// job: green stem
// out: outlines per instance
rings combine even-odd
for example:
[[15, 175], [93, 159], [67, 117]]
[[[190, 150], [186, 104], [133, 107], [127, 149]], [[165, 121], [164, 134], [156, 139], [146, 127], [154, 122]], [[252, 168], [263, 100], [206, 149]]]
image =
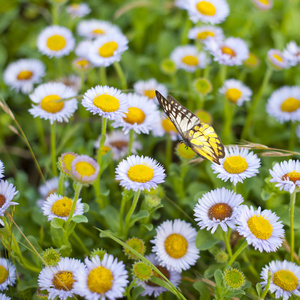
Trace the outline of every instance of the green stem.
[[220, 65], [220, 69], [219, 73], [220, 79], [220, 86], [222, 86], [223, 85], [225, 80], [226, 80], [227, 72], [227, 65]]
[[133, 201], [133, 202], [128, 213], [127, 214], [125, 221], [125, 237], [127, 237], [128, 231], [130, 227], [130, 219], [137, 205], [140, 194], [140, 190], [138, 190], [135, 194]]
[[247, 139], [249, 135], [249, 130], [252, 123], [255, 110], [259, 102], [260, 98], [261, 98], [266, 87], [270, 79], [272, 74], [272, 69], [268, 67], [265, 73], [263, 81], [257, 94], [253, 101], [246, 118], [245, 124], [242, 131], [241, 138], [242, 139]]
[[186, 15], [186, 21], [181, 34], [181, 45], [184, 45], [188, 43], [188, 33], [191, 27], [192, 27], [192, 23], [189, 19], [188, 15]]
[[207, 63], [205, 68], [204, 71], [204, 76], [202, 76], [206, 79], [210, 78], [209, 77], [210, 69], [211, 69], [210, 66], [211, 65]]
[[58, 3], [52, 3], [52, 24], [54, 25], [58, 25], [58, 20], [59, 12], [60, 4]]
[[72, 233], [72, 237], [74, 238], [78, 245], [81, 250], [83, 250], [83, 251], [85, 255], [89, 255], [90, 253], [90, 252], [87, 248], [83, 242], [75, 232], [74, 230]]
[[290, 203], [290, 261], [293, 262], [294, 260], [294, 224], [294, 211], [295, 207], [296, 193], [296, 188], [292, 194], [291, 192]]
[[228, 230], [227, 234], [226, 232], [222, 230], [224, 242], [225, 242], [225, 245], [230, 258], [232, 257], [232, 252], [230, 244], [230, 239], [231, 229], [228, 229]]
[[271, 281], [271, 272], [269, 269], [268, 273], [268, 277], [267, 284], [265, 287], [264, 291], [260, 297], [260, 299], [264, 299], [266, 296], [269, 290], [270, 285]]
[[72, 218], [75, 210], [76, 206], [80, 193], [81, 189], [82, 189], [82, 185], [81, 183], [77, 183], [76, 186], [75, 190], [75, 194], [71, 209], [70, 213], [64, 227], [65, 227], [66, 232], [67, 231]]
[[47, 153], [48, 151], [45, 141], [45, 136], [43, 127], [42, 122], [40, 118], [34, 118], [35, 123], [37, 130], [39, 142], [43, 153]]
[[232, 264], [239, 255], [247, 246], [248, 245], [246, 239], [240, 246], [234, 254], [233, 254], [228, 263], [229, 266], [233, 265]]
[[260, 276], [259, 274], [253, 265], [252, 262], [251, 263], [248, 257], [244, 251], [242, 254], [242, 257], [245, 262], [246, 263], [247, 263], [249, 269], [253, 275], [257, 278], [261, 277]]
[[117, 62], [114, 62], [114, 67], [116, 71], [121, 82], [122, 89], [127, 90], [127, 83], [126, 78], [119, 62], [115, 61]]
[[292, 121], [291, 124], [290, 132], [289, 147], [288, 149], [291, 151], [293, 151], [295, 147], [296, 137], [296, 133], [298, 122], [294, 121]]
[[249, 32], [251, 32], [251, 29], [250, 31], [252, 24], [253, 26], [254, 19], [256, 15], [255, 13], [251, 13], [251, 15], [247, 18], [247, 22], [244, 23], [244, 27], [240, 30], [239, 37], [242, 38]]
[[168, 171], [170, 166], [170, 165], [172, 161], [172, 147], [173, 141], [172, 143], [171, 135], [169, 134], [167, 134], [166, 139], [166, 155], [165, 166]]
[[132, 148], [134, 140], [134, 131], [132, 128], [129, 133], [129, 140], [128, 151], [128, 155], [129, 157], [132, 153]]
[[64, 195], [65, 185], [65, 174], [62, 172], [60, 172], [59, 182], [58, 187], [57, 193], [60, 195]]
[[56, 159], [56, 146], [55, 129], [55, 122], [53, 122], [53, 124], [51, 126], [51, 149], [52, 163], [52, 167], [53, 175], [56, 176], [57, 176], [57, 172]]
[[232, 128], [232, 122], [233, 120], [235, 107], [226, 99], [224, 99], [224, 120], [223, 135], [222, 140], [224, 144], [228, 144], [232, 143], [233, 139]]
[[101, 67], [99, 68], [100, 82], [102, 86], [103, 84], [103, 86], [107, 84], [106, 69], [105, 67]]
[[125, 206], [128, 200], [129, 200], [129, 196], [128, 195], [129, 191], [128, 190], [124, 190], [123, 195], [121, 202], [120, 213], [119, 224], [120, 230], [120, 234], [122, 237], [124, 226], [123, 218], [124, 214]]

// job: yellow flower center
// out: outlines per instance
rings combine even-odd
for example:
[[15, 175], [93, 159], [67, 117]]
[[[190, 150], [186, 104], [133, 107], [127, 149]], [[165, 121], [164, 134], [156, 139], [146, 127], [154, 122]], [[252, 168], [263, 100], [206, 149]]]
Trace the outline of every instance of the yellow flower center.
[[47, 112], [52, 113], [56, 113], [62, 110], [64, 106], [64, 102], [63, 101], [59, 102], [56, 101], [62, 98], [57, 95], [48, 95], [42, 99], [40, 104], [41, 108]]
[[232, 56], [230, 57], [235, 57], [236, 55], [235, 51], [232, 49], [226, 46], [222, 46], [224, 47], [221, 47], [221, 50], [223, 54], [226, 54]]
[[70, 153], [68, 153], [64, 154], [61, 158], [61, 166], [63, 170], [66, 174], [70, 174], [71, 170], [71, 164], [75, 157], [76, 157], [75, 155]]
[[[164, 267], [158, 265], [156, 266], [163, 275], [168, 279], [170, 278], [170, 274], [168, 270]], [[148, 281], [145, 283], [149, 286], [154, 287], [158, 287], [158, 285], [150, 281]], [[162, 279], [162, 278], [154, 269], [153, 272], [153, 276], [158, 277], [156, 278]]]
[[78, 10], [79, 8], [79, 4], [75, 3], [76, 4], [71, 4], [72, 9]]
[[4, 267], [0, 265], [0, 284], [4, 283], [6, 281], [8, 277], [8, 273], [5, 267]]
[[282, 56], [277, 54], [273, 54], [273, 57], [280, 62], [283, 62], [283, 60]]
[[104, 267], [100, 266], [98, 266], [89, 273], [87, 282], [89, 288], [91, 292], [95, 293], [102, 294], [110, 290], [112, 286], [114, 278], [112, 272], [108, 269]]
[[296, 275], [292, 272], [288, 270], [279, 270], [273, 274], [273, 283], [278, 286], [282, 289], [286, 291], [293, 291], [297, 288], [298, 284], [298, 279]]
[[6, 201], [6, 197], [4, 195], [0, 194], [0, 208], [4, 205]]
[[246, 58], [248, 59], [244, 61], [245, 64], [249, 66], [253, 66], [251, 67], [258, 65], [258, 58], [252, 53], [250, 53], [248, 58]]
[[225, 203], [216, 203], [209, 208], [208, 212], [208, 216], [210, 220], [213, 220], [214, 217], [217, 220], [223, 221], [226, 217], [227, 218], [231, 217], [233, 211], [232, 207]]
[[199, 32], [197, 35], [197, 39], [204, 40], [208, 37], [214, 37], [215, 35], [213, 32], [209, 31], [201, 31], [203, 32]]
[[180, 155], [184, 158], [189, 159], [193, 159], [191, 158], [195, 157], [196, 153], [189, 147], [187, 147], [184, 143], [180, 143], [178, 146], [178, 151]]
[[215, 6], [211, 3], [207, 1], [201, 1], [196, 5], [197, 9], [201, 14], [209, 16], [214, 16], [216, 14], [216, 10]]
[[269, 4], [269, 0], [260, 0], [258, 1], [265, 5], [268, 5]]
[[203, 122], [209, 124], [213, 123], [212, 122], [212, 116], [207, 112], [203, 110], [198, 110], [196, 113], [197, 117]]
[[96, 35], [101, 35], [105, 33], [103, 30], [98, 28], [99, 29], [95, 29], [91, 32]]
[[90, 62], [88, 60], [84, 59], [81, 59], [76, 61], [76, 65], [80, 68], [83, 69], [90, 65]]
[[105, 43], [105, 44], [101, 46], [98, 50], [100, 56], [105, 57], [105, 58], [110, 57], [114, 55], [114, 51], [118, 48], [118, 44], [116, 42], [112, 41], [112, 42]]
[[102, 155], [104, 155], [108, 153], [111, 149], [111, 148], [107, 146], [103, 146], [102, 149]]
[[136, 107], [129, 107], [128, 112], [126, 115], [127, 116], [123, 118], [125, 122], [132, 124], [136, 123], [139, 124], [143, 123], [146, 117], [145, 113], [140, 109]]
[[182, 61], [183, 63], [188, 65], [190, 66], [194, 66], [198, 65], [199, 61], [197, 57], [192, 55], [188, 55], [184, 57], [183, 56]]
[[172, 131], [177, 133], [177, 130], [173, 123], [168, 119], [163, 119], [162, 122], [162, 126], [165, 131], [169, 133], [170, 132]]
[[155, 97], [156, 96], [155, 91], [156, 90], [145, 90], [144, 93], [144, 95], [151, 99]]
[[25, 71], [21, 71], [17, 76], [17, 79], [20, 80], [27, 80], [31, 78], [33, 74], [33, 72], [27, 70], [23, 70]]
[[187, 252], [188, 245], [187, 241], [182, 235], [178, 234], [170, 234], [166, 239], [164, 243], [165, 249], [168, 255], [173, 258], [178, 259], [184, 256]]
[[242, 93], [239, 89], [235, 88], [229, 88], [226, 92], [226, 98], [230, 101], [234, 103], [236, 103], [239, 99], [241, 97]]
[[53, 204], [52, 209], [52, 213], [59, 217], [65, 217], [69, 216], [73, 202], [73, 200], [67, 197], [63, 197], [63, 198], [58, 200]]
[[99, 95], [93, 99], [93, 103], [96, 107], [101, 109], [104, 112], [114, 112], [118, 110], [120, 105], [118, 99], [112, 96], [105, 93], [106, 94]]
[[55, 289], [67, 291], [70, 291], [73, 287], [74, 280], [72, 272], [68, 271], [59, 271], [58, 274], [57, 272], [53, 278], [53, 282], [52, 280]]
[[282, 176], [282, 180], [286, 180], [288, 179], [293, 182], [295, 183], [297, 183], [295, 182], [300, 180], [300, 173], [295, 171], [292, 171]]
[[248, 167], [248, 165], [245, 159], [245, 158], [242, 157], [238, 155], [236, 156], [228, 156], [225, 160], [223, 166], [226, 171], [231, 174], [238, 174], [244, 172]]
[[293, 112], [299, 109], [300, 107], [300, 101], [298, 99], [291, 97], [289, 98], [287, 98], [281, 105], [281, 110], [284, 112]]
[[64, 49], [66, 45], [66, 40], [63, 36], [59, 35], [53, 35], [47, 39], [47, 46], [50, 50], [54, 51], [58, 51]]
[[149, 181], [153, 178], [154, 174], [153, 168], [151, 168], [148, 166], [144, 164], [140, 164], [142, 165], [135, 165], [130, 167], [127, 173], [127, 175], [129, 178], [131, 180], [135, 182], [144, 183]]
[[269, 220], [265, 219], [265, 217], [263, 216], [259, 216], [255, 215], [248, 219], [247, 223], [250, 230], [255, 237], [259, 239], [265, 240], [270, 238], [272, 234], [273, 230], [273, 228]]
[[75, 170], [80, 174], [81, 178], [84, 176], [90, 176], [94, 174], [95, 174], [95, 169], [90, 163], [83, 161], [78, 161], [75, 166]]

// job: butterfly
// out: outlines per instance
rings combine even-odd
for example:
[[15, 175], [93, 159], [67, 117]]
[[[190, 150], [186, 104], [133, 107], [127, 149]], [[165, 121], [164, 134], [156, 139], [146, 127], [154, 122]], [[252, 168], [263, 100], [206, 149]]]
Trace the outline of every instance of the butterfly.
[[201, 157], [209, 160], [215, 163], [220, 164], [219, 158], [224, 158], [225, 154], [224, 146], [212, 126], [200, 121], [199, 118], [185, 107], [180, 104], [176, 99], [169, 95], [168, 94], [167, 99], [163, 96], [156, 90], [156, 96], [158, 100], [164, 111], [172, 122], [181, 136], [185, 144], [191, 148], [197, 155]]

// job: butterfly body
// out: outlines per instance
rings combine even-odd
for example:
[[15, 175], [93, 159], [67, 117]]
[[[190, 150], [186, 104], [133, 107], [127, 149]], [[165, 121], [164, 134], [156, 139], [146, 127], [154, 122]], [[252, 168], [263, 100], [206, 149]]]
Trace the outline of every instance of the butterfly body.
[[216, 133], [212, 126], [200, 121], [199, 118], [186, 108], [180, 104], [177, 100], [170, 96], [164, 97], [156, 90], [156, 96], [164, 111], [172, 122], [181, 136], [185, 144], [191, 148], [197, 155], [201, 157], [209, 160], [218, 164], [220, 164], [219, 159], [225, 157], [225, 152], [224, 147], [220, 139]]

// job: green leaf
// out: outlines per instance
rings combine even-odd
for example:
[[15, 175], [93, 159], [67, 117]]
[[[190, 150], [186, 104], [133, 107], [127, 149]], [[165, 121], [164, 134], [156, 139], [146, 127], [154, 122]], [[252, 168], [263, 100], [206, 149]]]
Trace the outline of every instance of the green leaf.
[[211, 298], [209, 293], [208, 286], [204, 283], [200, 281], [199, 281], [195, 283], [194, 282], [193, 286], [199, 293], [201, 297], [201, 299], [209, 299]]
[[259, 283], [257, 283], [256, 286], [256, 290], [259, 297], [260, 297], [263, 291], [262, 290], [261, 284]]
[[61, 247], [63, 242], [62, 243], [62, 239], [64, 232], [62, 229], [63, 228], [56, 228], [51, 226], [50, 229], [51, 237], [54, 244], [57, 248], [59, 248]]
[[130, 219], [130, 227], [131, 227], [138, 221], [142, 219], [150, 217], [149, 216], [149, 212], [145, 210], [142, 210], [137, 213], [138, 214], [133, 215]]
[[242, 290], [236, 290], [232, 291], [227, 291], [229, 292], [224, 295], [226, 298], [232, 299], [232, 298], [237, 296], [238, 295], [245, 295], [245, 292]]
[[152, 231], [154, 226], [152, 225], [154, 224], [142, 224], [142, 226], [144, 226], [148, 231]]
[[[39, 244], [34, 236], [29, 236], [27, 237], [30, 242], [36, 251], [41, 254], [43, 251], [43, 250]], [[29, 245], [29, 249], [31, 249], [31, 254], [32, 258], [38, 266], [40, 263], [40, 259], [30, 246]]]
[[56, 228], [56, 229], [63, 228], [63, 227], [65, 223], [65, 221], [63, 219], [55, 218], [51, 221], [51, 224], [50, 222], [51, 227]]
[[85, 203], [83, 204], [84, 206], [84, 213], [87, 213], [89, 210], [89, 205]]
[[144, 290], [145, 289], [141, 286], [139, 286], [135, 287], [132, 291], [132, 300], [140, 299], [140, 295]]
[[86, 216], [82, 215], [77, 215], [73, 217], [72, 216], [72, 221], [74, 221], [76, 223], [88, 223], [88, 220]]
[[101, 159], [101, 163], [100, 174], [102, 174], [107, 167], [108, 167], [112, 157], [112, 152], [111, 150], [109, 151], [104, 155], [103, 155]]
[[224, 264], [211, 264], [204, 272], [204, 277], [207, 278], [212, 278], [210, 277], [214, 276], [215, 271], [219, 269], [223, 269], [227, 266]]
[[165, 288], [169, 291], [172, 292], [172, 290], [170, 286], [166, 283], [167, 282], [155, 276], [151, 276], [151, 277], [150, 281], [156, 284]]
[[108, 205], [102, 210], [100, 210], [99, 214], [103, 217], [104, 217], [111, 230], [116, 233], [119, 229], [119, 211], [114, 207], [110, 205]]
[[214, 276], [216, 284], [216, 286], [220, 287], [221, 285], [222, 287], [223, 279], [223, 275], [221, 270], [219, 269], [215, 271]]
[[195, 243], [197, 248], [201, 250], [206, 250], [210, 248], [220, 241], [220, 240], [210, 233], [210, 231], [204, 230], [199, 230], [197, 234], [196, 240]]
[[33, 288], [37, 289], [38, 288], [38, 284], [36, 279], [34, 278], [31, 279], [27, 281], [23, 280], [18, 281], [17, 287], [18, 291], [23, 292], [28, 289], [32, 289]]
[[[290, 226], [290, 218], [289, 205], [282, 205], [280, 206], [273, 209], [273, 210], [277, 215], [280, 219], [284, 225]], [[298, 217], [294, 218], [294, 228], [296, 229], [300, 229], [300, 218], [296, 218]], [[296, 216], [300, 216], [300, 207], [295, 207], [294, 215]]]

